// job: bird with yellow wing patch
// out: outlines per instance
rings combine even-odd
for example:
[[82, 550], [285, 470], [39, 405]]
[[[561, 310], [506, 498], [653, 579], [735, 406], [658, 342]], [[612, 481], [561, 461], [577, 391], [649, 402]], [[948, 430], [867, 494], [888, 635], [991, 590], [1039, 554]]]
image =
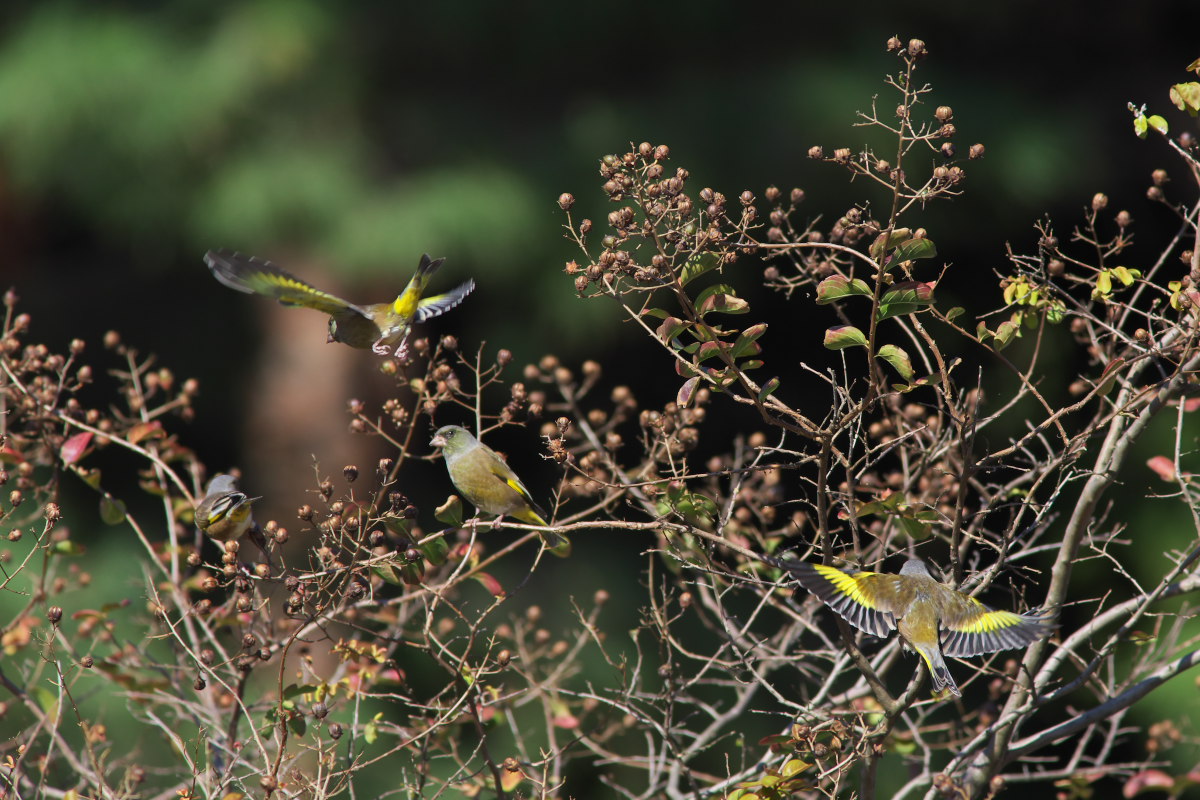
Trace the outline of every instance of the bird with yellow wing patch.
[[408, 336], [414, 323], [420, 323], [454, 308], [475, 288], [474, 280], [468, 280], [449, 292], [431, 297], [423, 297], [431, 276], [445, 260], [431, 259], [428, 254], [422, 255], [417, 270], [405, 288], [392, 302], [363, 305], [356, 305], [319, 289], [281, 269], [269, 261], [226, 250], [210, 250], [205, 255], [205, 261], [216, 279], [226, 286], [245, 293], [256, 293], [275, 299], [284, 306], [310, 308], [329, 314], [327, 342], [340, 342], [359, 349], [371, 348], [376, 354], [406, 357]]
[[833, 567], [802, 562], [783, 563], [800, 584], [854, 626], [874, 636], [885, 638], [896, 629], [906, 644], [923, 657], [931, 675], [935, 694], [941, 696], [946, 691], [958, 697], [961, 693], [946, 665], [944, 657], [969, 657], [1002, 650], [1025, 647], [1049, 634], [1052, 627], [1048, 615], [1032, 612], [1021, 614], [991, 609], [972, 597], [941, 584], [931, 575], [923, 561], [910, 558], [898, 574], [840, 570]]

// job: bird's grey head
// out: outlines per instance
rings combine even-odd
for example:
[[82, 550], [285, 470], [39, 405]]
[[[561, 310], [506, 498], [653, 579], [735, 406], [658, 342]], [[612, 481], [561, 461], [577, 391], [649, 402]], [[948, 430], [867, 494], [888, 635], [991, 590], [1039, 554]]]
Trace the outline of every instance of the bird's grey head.
[[211, 495], [221, 493], [233, 492], [238, 490], [238, 481], [233, 475], [221, 473], [214, 476], [211, 480], [206, 490], [206, 495]]
[[924, 577], [932, 578], [933, 577], [928, 570], [924, 562], [919, 559], [909, 559], [904, 565], [900, 571], [900, 575]]

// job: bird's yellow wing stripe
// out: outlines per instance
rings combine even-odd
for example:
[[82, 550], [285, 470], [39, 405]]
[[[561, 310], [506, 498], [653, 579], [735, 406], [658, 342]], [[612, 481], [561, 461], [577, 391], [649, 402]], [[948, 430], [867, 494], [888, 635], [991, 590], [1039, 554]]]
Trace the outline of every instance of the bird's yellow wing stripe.
[[317, 288], [281, 269], [270, 261], [225, 250], [206, 252], [205, 260], [216, 279], [228, 287], [247, 293], [255, 293], [274, 298], [283, 305], [313, 308], [328, 314], [332, 314], [349, 309], [362, 314], [362, 309], [342, 299]]
[[944, 654], [953, 657], [968, 657], [1008, 649], [1017, 649], [1025, 647], [1042, 638], [1050, 632], [1052, 626], [1047, 618], [1037, 613], [1017, 614], [1012, 612], [992, 610], [973, 598], [968, 598], [971, 605], [958, 615], [947, 615], [943, 617], [942, 645]]
[[871, 585], [876, 581], [893, 577], [870, 572], [847, 573], [832, 567], [804, 562], [798, 562], [787, 567], [801, 584], [851, 624], [863, 631], [882, 638], [888, 636], [896, 627], [895, 617], [889, 609], [881, 609], [877, 593], [874, 599], [869, 595]]
[[878, 573], [862, 572], [851, 575], [835, 568], [822, 565], [812, 565], [813, 569], [834, 587], [837, 592], [857, 604], [869, 609], [877, 610], [877, 603], [863, 592], [864, 581], [868, 581]]

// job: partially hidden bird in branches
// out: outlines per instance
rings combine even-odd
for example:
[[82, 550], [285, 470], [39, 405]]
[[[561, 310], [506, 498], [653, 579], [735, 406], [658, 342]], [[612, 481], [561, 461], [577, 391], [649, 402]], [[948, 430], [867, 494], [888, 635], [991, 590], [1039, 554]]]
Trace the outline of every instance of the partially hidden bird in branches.
[[423, 296], [431, 276], [443, 263], [445, 259], [431, 259], [428, 254], [422, 255], [415, 273], [403, 291], [391, 302], [363, 305], [354, 304], [319, 289], [285, 271], [267, 260], [227, 250], [209, 250], [203, 258], [216, 279], [226, 286], [245, 293], [256, 293], [275, 299], [284, 306], [310, 308], [329, 314], [327, 342], [340, 342], [356, 348], [370, 348], [378, 355], [407, 357], [407, 340], [413, 324], [424, 322], [457, 306], [475, 287], [474, 280], [468, 280], [449, 292], [428, 297]]
[[877, 637], [885, 638], [893, 631], [898, 630], [904, 642], [921, 656], [930, 671], [935, 695], [942, 697], [946, 691], [956, 696], [962, 695], [946, 665], [944, 657], [969, 657], [1002, 650], [1026, 647], [1049, 634], [1052, 628], [1049, 615], [1035, 612], [1021, 614], [989, 608], [974, 598], [937, 582], [921, 559], [909, 559], [898, 574], [848, 570], [802, 562], [782, 562], [800, 584], [855, 627]]
[[271, 564], [265, 536], [253, 518], [252, 505], [261, 497], [250, 497], [238, 487], [237, 478], [230, 474], [220, 473], [213, 477], [206, 488], [204, 497], [197, 503], [194, 513], [195, 522], [200, 531], [211, 538], [227, 544], [238, 540], [247, 533], [253, 542], [260, 548]]
[[[498, 454], [461, 426], [450, 425], [439, 428], [431, 440], [430, 445], [441, 448], [449, 477], [458, 491], [479, 510], [500, 517], [507, 515], [528, 524], [548, 527], [544, 514], [517, 475]], [[565, 557], [570, 554], [571, 544], [567, 538], [555, 532], [548, 531], [540, 534], [548, 549], [554, 555]]]

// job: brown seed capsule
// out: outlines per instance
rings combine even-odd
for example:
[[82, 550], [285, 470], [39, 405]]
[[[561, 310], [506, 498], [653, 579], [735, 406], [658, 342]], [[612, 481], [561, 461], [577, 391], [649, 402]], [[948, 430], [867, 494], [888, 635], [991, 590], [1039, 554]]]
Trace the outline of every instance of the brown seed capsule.
[[341, 724], [334, 722], [329, 727], [329, 734], [334, 740], [340, 739], [343, 734], [343, 728]]
[[916, 61], [928, 55], [925, 41], [915, 38], [908, 41], [907, 54]]
[[347, 482], [353, 482], [357, 479], [359, 472], [357, 466], [351, 465], [346, 465], [343, 469], [344, 476]]
[[497, 655], [497, 664], [501, 667], [505, 667], [510, 663], [512, 656], [511, 650], [506, 649], [501, 649]]
[[944, 158], [954, 158], [956, 151], [955, 145], [951, 142], [946, 142], [941, 145], [940, 151]]
[[1161, 202], [1164, 198], [1164, 193], [1159, 186], [1151, 186], [1147, 188], [1146, 195], [1147, 199], [1153, 202]]
[[899, 52], [903, 47], [903, 42], [897, 37], [894, 36], [889, 38], [886, 45], [888, 52]]
[[47, 620], [53, 625], [58, 625], [63, 616], [63, 609], [59, 606], [51, 606], [47, 609], [46, 616]]
[[92, 655], [86, 655], [81, 659], [80, 664], [83, 668], [88, 669], [92, 668], [94, 664], [94, 659]]
[[985, 152], [985, 146], [979, 142], [971, 146], [969, 150], [969, 158], [973, 160], [975, 159], [982, 158]]
[[817, 145], [809, 148], [807, 154], [810, 159], [822, 159], [825, 157], [824, 150], [822, 146]]
[[1104, 209], [1108, 203], [1107, 195], [1103, 193], [1097, 193], [1093, 196], [1092, 203], [1092, 209], [1097, 212]]
[[575, 199], [571, 193], [561, 193], [558, 199], [558, 203], [561, 209], [565, 211], [570, 209], [575, 204]]
[[1152, 180], [1155, 185], [1160, 186], [1165, 185], [1165, 183], [1169, 182], [1169, 176], [1165, 169], [1157, 169], [1152, 172]]
[[1115, 217], [1116, 224], [1123, 229], [1129, 227], [1133, 221], [1131, 216], [1127, 211], [1121, 210]]
[[328, 714], [328, 706], [323, 702], [317, 702], [312, 707], [312, 713], [315, 718], [320, 719], [324, 719]]

